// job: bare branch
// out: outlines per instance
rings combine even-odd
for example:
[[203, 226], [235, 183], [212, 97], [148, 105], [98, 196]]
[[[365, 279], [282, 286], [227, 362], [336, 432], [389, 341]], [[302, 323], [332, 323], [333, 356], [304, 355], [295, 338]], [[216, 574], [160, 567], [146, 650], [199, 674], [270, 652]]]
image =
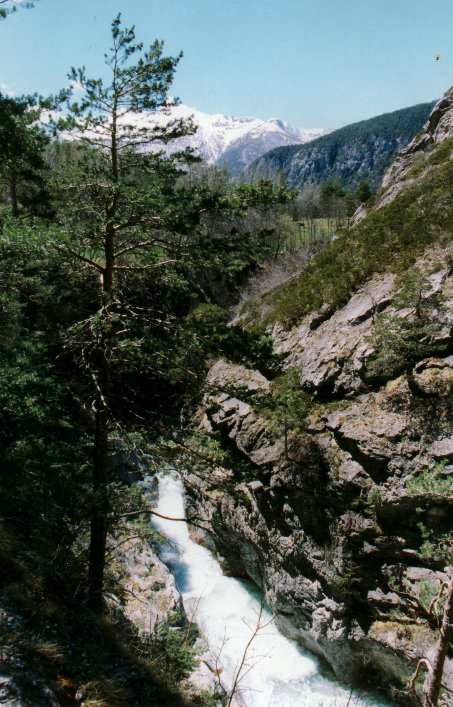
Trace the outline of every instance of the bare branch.
[[203, 519], [197, 516], [189, 517], [190, 518], [182, 517], [172, 517], [161, 514], [153, 510], [147, 509], [140, 509], [140, 510], [125, 513], [116, 517], [119, 518], [123, 518], [127, 517], [131, 518], [147, 514], [151, 515], [156, 516], [162, 519], [167, 520], [179, 522], [185, 522], [195, 526], [205, 531], [209, 530], [195, 521], [203, 521]]
[[58, 244], [54, 244], [54, 247], [58, 250], [69, 254], [86, 263], [99, 272], [104, 273], [104, 267], [89, 258], [86, 257], [66, 246], [63, 246]]

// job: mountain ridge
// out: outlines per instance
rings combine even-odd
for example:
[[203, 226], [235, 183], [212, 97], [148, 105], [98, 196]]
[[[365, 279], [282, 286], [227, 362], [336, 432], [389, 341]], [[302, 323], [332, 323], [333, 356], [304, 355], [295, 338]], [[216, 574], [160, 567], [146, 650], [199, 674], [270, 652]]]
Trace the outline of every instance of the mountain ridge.
[[276, 179], [280, 175], [284, 177], [292, 187], [299, 188], [308, 183], [318, 184], [339, 176], [344, 187], [355, 188], [360, 181], [367, 180], [373, 188], [377, 188], [387, 168], [396, 156], [423, 126], [435, 102], [431, 102], [416, 105], [345, 126], [318, 138], [305, 145], [281, 146], [263, 155], [244, 170], [243, 177], [248, 182], [254, 182], [261, 178]]

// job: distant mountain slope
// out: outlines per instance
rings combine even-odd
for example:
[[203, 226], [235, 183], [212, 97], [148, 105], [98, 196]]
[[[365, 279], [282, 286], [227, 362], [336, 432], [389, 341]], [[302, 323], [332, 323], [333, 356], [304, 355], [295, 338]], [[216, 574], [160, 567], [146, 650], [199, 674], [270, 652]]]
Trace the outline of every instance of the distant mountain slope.
[[[195, 148], [200, 156], [209, 164], [226, 165], [232, 175], [239, 175], [245, 167], [268, 151], [283, 145], [300, 145], [326, 134], [325, 129], [304, 129], [296, 128], [284, 121], [277, 119], [266, 120], [248, 117], [239, 118], [220, 114], [207, 114], [180, 104], [171, 110], [170, 118], [187, 118], [191, 115], [198, 128], [196, 134], [175, 140], [168, 149], [172, 151], [182, 149], [189, 146]], [[134, 121], [144, 125], [160, 120], [168, 120], [168, 118], [160, 118], [154, 113], [144, 113], [134, 117]]]
[[262, 178], [275, 179], [280, 172], [293, 187], [301, 187], [306, 183], [321, 183], [338, 176], [346, 188], [355, 187], [362, 180], [367, 180], [374, 189], [379, 185], [386, 169], [402, 148], [411, 141], [414, 136], [423, 126], [435, 103], [424, 103], [346, 126], [321, 137], [305, 145], [282, 146], [272, 150], [253, 162], [243, 173], [246, 180], [252, 182]]

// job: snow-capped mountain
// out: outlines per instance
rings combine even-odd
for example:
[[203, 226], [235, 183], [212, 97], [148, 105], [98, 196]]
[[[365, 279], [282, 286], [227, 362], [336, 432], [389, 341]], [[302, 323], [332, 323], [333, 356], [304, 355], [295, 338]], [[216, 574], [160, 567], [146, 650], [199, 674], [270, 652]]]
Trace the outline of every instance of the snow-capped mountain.
[[248, 165], [271, 149], [285, 145], [303, 144], [323, 135], [329, 131], [321, 129], [299, 129], [282, 120], [276, 119], [264, 120], [257, 118], [239, 118], [217, 114], [207, 114], [183, 105], [172, 107], [169, 118], [159, 118], [154, 114], [142, 114], [139, 121], [143, 124], [163, 120], [193, 117], [194, 123], [199, 127], [194, 135], [182, 137], [171, 143], [171, 152], [189, 146], [197, 150], [198, 154], [209, 164], [226, 165], [232, 174], [237, 175]]

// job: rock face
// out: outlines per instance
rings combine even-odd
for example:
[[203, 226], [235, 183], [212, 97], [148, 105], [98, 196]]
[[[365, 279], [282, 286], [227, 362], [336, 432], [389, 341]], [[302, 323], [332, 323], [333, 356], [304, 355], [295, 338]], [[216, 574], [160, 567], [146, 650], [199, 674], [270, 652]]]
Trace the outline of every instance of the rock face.
[[[401, 703], [415, 704], [404, 691], [405, 680], [421, 657], [429, 656], [435, 642], [438, 619], [427, 610], [453, 560], [453, 278], [450, 254], [439, 247], [425, 253], [417, 264], [430, 279], [431, 290], [442, 304], [430, 316], [439, 347], [436, 355], [420, 355], [397, 377], [371, 382], [366, 373], [372, 351], [370, 335], [380, 312], [400, 317], [411, 316], [409, 309], [398, 309], [398, 283], [391, 274], [372, 277], [340, 310], [314, 312], [289, 332], [278, 324], [272, 331], [275, 351], [283, 357], [283, 369], [297, 373], [300, 388], [311, 401], [307, 419], [291, 419], [290, 411], [272, 415], [275, 385], [258, 372], [220, 360], [210, 369], [206, 395], [195, 422], [206, 432], [213, 432], [230, 454], [230, 467], [211, 474], [195, 468], [186, 487], [191, 510], [208, 521], [215, 545], [229, 573], [251, 578], [263, 591], [281, 629], [327, 662], [341, 680], [378, 687]], [[424, 144], [448, 150], [453, 127], [452, 90], [436, 107], [426, 126]], [[408, 172], [410, 148], [391, 171], [395, 179]], [[453, 689], [453, 664], [448, 657], [443, 681]]]
[[366, 339], [371, 333], [374, 317], [391, 302], [391, 295], [394, 288], [394, 276], [390, 274], [369, 281], [346, 305], [332, 316], [324, 319], [322, 313], [309, 315], [296, 329], [288, 332], [277, 326], [273, 333], [275, 341], [275, 349], [277, 353], [286, 354], [285, 368], [296, 368], [300, 373], [301, 385], [318, 394], [341, 394], [352, 395], [362, 390], [364, 386], [361, 376], [367, 354], [372, 350]]
[[[120, 546], [116, 556], [124, 571], [122, 582], [124, 597], [121, 603], [121, 612], [138, 630], [141, 634], [151, 634], [159, 623], [170, 624], [174, 630], [178, 630], [186, 623], [187, 619], [181, 596], [176, 586], [175, 578], [146, 541], [140, 538], [132, 538]], [[212, 691], [216, 685], [213, 673], [209, 669], [211, 657], [204, 639], [199, 635], [196, 640], [197, 665], [181, 687], [188, 700], [196, 700], [203, 691]], [[114, 599], [114, 603], [119, 604], [119, 600]]]
[[[420, 620], [406, 594], [423, 591], [431, 596], [440, 583], [439, 564], [424, 555], [419, 527], [420, 518], [429, 519], [430, 526], [442, 535], [450, 530], [453, 511], [453, 478], [449, 495], [411, 491], [411, 481], [451, 457], [453, 406], [449, 392], [453, 370], [451, 358], [423, 361], [423, 371], [436, 375], [439, 384], [426, 407], [420, 405], [405, 375], [377, 393], [368, 393], [338, 406], [319, 406], [309, 419], [306, 432], [290, 431], [286, 455], [283, 440], [274, 438], [266, 418], [232, 395], [210, 393], [203, 409], [203, 428], [216, 430], [246, 458], [259, 478], [248, 482], [230, 471], [205, 478], [196, 473], [189, 477], [187, 491], [192, 511], [208, 520], [218, 550], [229, 573], [251, 578], [263, 591], [281, 629], [327, 662], [341, 679], [364, 684], [364, 663], [367, 667], [366, 675], [379, 683], [401, 687], [401, 676], [410, 672], [435, 639], [429, 620]], [[228, 378], [242, 384], [242, 368], [220, 361], [210, 373], [211, 385]], [[249, 372], [248, 380], [259, 379], [263, 390], [267, 389], [259, 373]]]
[[[440, 146], [449, 153], [449, 157], [453, 157], [453, 146], [448, 139], [453, 138], [453, 86], [441, 98], [434, 107], [422, 129], [400, 153], [397, 158], [391, 165], [384, 175], [382, 181], [382, 191], [377, 204], [378, 208], [391, 202], [403, 190], [409, 187], [419, 176], [427, 173], [437, 162], [435, 154], [436, 149]], [[353, 222], [357, 223], [365, 217], [367, 211], [361, 206], [354, 216]]]
[[386, 188], [398, 181], [402, 178], [413, 165], [419, 154], [423, 152], [425, 156], [431, 152], [435, 147], [445, 140], [453, 136], [453, 87], [448, 90], [436, 104], [422, 130], [400, 153], [386, 173], [383, 178], [382, 186]]
[[125, 576], [122, 583], [125, 591], [124, 615], [143, 633], [151, 633], [158, 622], [165, 622], [179, 621], [183, 612], [181, 598], [176, 586], [174, 578], [168, 569], [160, 560], [147, 542], [139, 538], [133, 538], [122, 544], [117, 558], [125, 570]]

